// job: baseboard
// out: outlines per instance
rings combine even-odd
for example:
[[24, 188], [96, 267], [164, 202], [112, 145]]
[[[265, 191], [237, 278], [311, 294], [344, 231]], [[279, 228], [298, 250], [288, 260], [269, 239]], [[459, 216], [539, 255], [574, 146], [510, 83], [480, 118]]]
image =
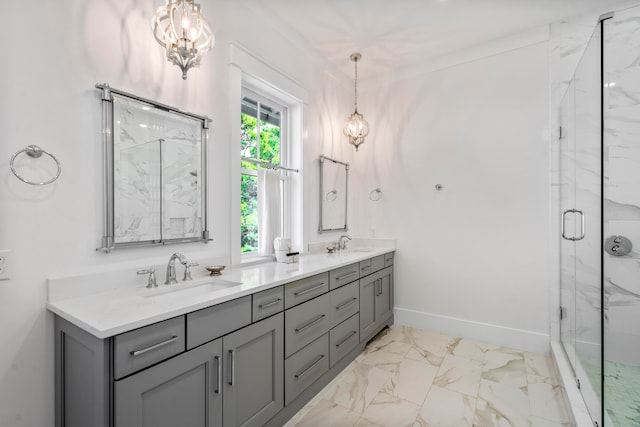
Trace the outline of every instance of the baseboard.
[[550, 351], [550, 344], [549, 335], [545, 334], [462, 319], [399, 308], [394, 308], [395, 324], [404, 325], [437, 332], [449, 335], [464, 337], [497, 345], [509, 347], [534, 353], [548, 355]]

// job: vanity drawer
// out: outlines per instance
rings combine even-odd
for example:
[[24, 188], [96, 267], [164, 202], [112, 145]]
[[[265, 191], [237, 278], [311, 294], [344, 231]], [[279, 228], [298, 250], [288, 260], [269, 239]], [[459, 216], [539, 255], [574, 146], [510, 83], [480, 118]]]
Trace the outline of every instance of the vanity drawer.
[[368, 260], [364, 260], [359, 263], [359, 268], [360, 270], [359, 277], [363, 277], [369, 274], [371, 274], [372, 270], [372, 268], [371, 264], [372, 260], [370, 259], [366, 259]]
[[321, 296], [296, 307], [290, 309], [285, 312], [285, 357], [288, 357], [300, 349], [313, 341], [330, 329], [332, 314], [330, 304], [330, 294], [325, 294]]
[[266, 290], [252, 295], [252, 314], [253, 322], [263, 319], [284, 310], [284, 293], [282, 285], [278, 287]]
[[250, 324], [252, 316], [252, 308], [251, 295], [246, 296], [187, 314], [187, 349], [191, 349], [205, 343]]
[[118, 335], [114, 337], [114, 377], [118, 379], [185, 351], [185, 319], [183, 315]]
[[289, 283], [285, 285], [284, 292], [285, 309], [287, 309], [325, 293], [329, 291], [329, 277], [328, 273], [322, 273], [317, 275]]
[[285, 405], [287, 405], [299, 395], [304, 390], [329, 369], [329, 334], [326, 333], [287, 359], [285, 361]]
[[330, 292], [330, 296], [332, 315], [331, 327], [334, 327], [359, 311], [359, 281], [355, 281], [345, 286]]
[[358, 279], [360, 277], [359, 272], [359, 263], [355, 263], [350, 265], [333, 270], [329, 272], [330, 280], [330, 289], [335, 289], [353, 281]]
[[384, 255], [380, 255], [360, 262], [360, 278], [365, 276], [371, 274], [384, 268]]
[[385, 266], [385, 255], [380, 255], [371, 259], [372, 265], [372, 273], [380, 270], [384, 268]]
[[389, 267], [393, 265], [394, 255], [394, 253], [393, 252], [389, 252], [391, 253], [384, 254], [384, 268]]
[[331, 330], [329, 335], [330, 337], [329, 351], [330, 357], [330, 366], [332, 367], [341, 359], [359, 344], [359, 315], [355, 314], [350, 318], [337, 326]]

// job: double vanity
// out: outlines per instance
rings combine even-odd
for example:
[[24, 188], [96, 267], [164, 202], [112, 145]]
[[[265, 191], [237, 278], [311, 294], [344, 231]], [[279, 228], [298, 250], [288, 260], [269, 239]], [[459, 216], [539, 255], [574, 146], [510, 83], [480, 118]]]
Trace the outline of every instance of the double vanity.
[[353, 360], [376, 333], [393, 322], [393, 247], [301, 256], [298, 263], [288, 264], [273, 262], [226, 270], [221, 279], [194, 272], [194, 280], [150, 289], [139, 284], [101, 289], [97, 283], [81, 285], [87, 277], [50, 280], [49, 310], [55, 313], [56, 347], [56, 426], [146, 427], [179, 426], [281, 426]]

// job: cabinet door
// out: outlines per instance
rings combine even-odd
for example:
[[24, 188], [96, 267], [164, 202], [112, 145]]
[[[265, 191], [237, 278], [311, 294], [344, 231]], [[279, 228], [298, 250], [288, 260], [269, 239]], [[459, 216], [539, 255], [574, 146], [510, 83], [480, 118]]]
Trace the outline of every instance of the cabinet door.
[[123, 379], [115, 382], [114, 390], [115, 398], [115, 427], [215, 427], [222, 426], [221, 366], [222, 343], [219, 339]]
[[360, 340], [366, 340], [376, 327], [375, 306], [376, 294], [379, 290], [378, 286], [378, 274], [373, 274], [360, 279]]
[[284, 406], [283, 367], [284, 362], [283, 347], [283, 314], [280, 313], [228, 335], [223, 338], [223, 352], [225, 359], [223, 376], [224, 400], [224, 427], [249, 426], [262, 426]]
[[393, 297], [392, 299], [393, 285], [392, 268], [385, 268], [377, 274], [377, 287], [378, 289], [376, 293], [375, 304], [375, 317], [377, 325], [387, 320], [392, 313], [393, 307]]

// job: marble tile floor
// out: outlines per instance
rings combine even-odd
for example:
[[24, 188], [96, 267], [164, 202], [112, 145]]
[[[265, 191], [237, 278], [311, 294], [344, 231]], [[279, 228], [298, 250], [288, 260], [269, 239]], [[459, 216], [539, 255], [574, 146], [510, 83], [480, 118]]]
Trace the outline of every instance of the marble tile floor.
[[373, 426], [396, 427], [406, 426], [417, 427], [492, 427], [559, 427], [572, 426], [571, 417], [551, 357], [524, 352], [471, 340], [403, 326], [394, 325], [377, 336], [356, 359], [288, 422], [285, 427], [356, 427]]

